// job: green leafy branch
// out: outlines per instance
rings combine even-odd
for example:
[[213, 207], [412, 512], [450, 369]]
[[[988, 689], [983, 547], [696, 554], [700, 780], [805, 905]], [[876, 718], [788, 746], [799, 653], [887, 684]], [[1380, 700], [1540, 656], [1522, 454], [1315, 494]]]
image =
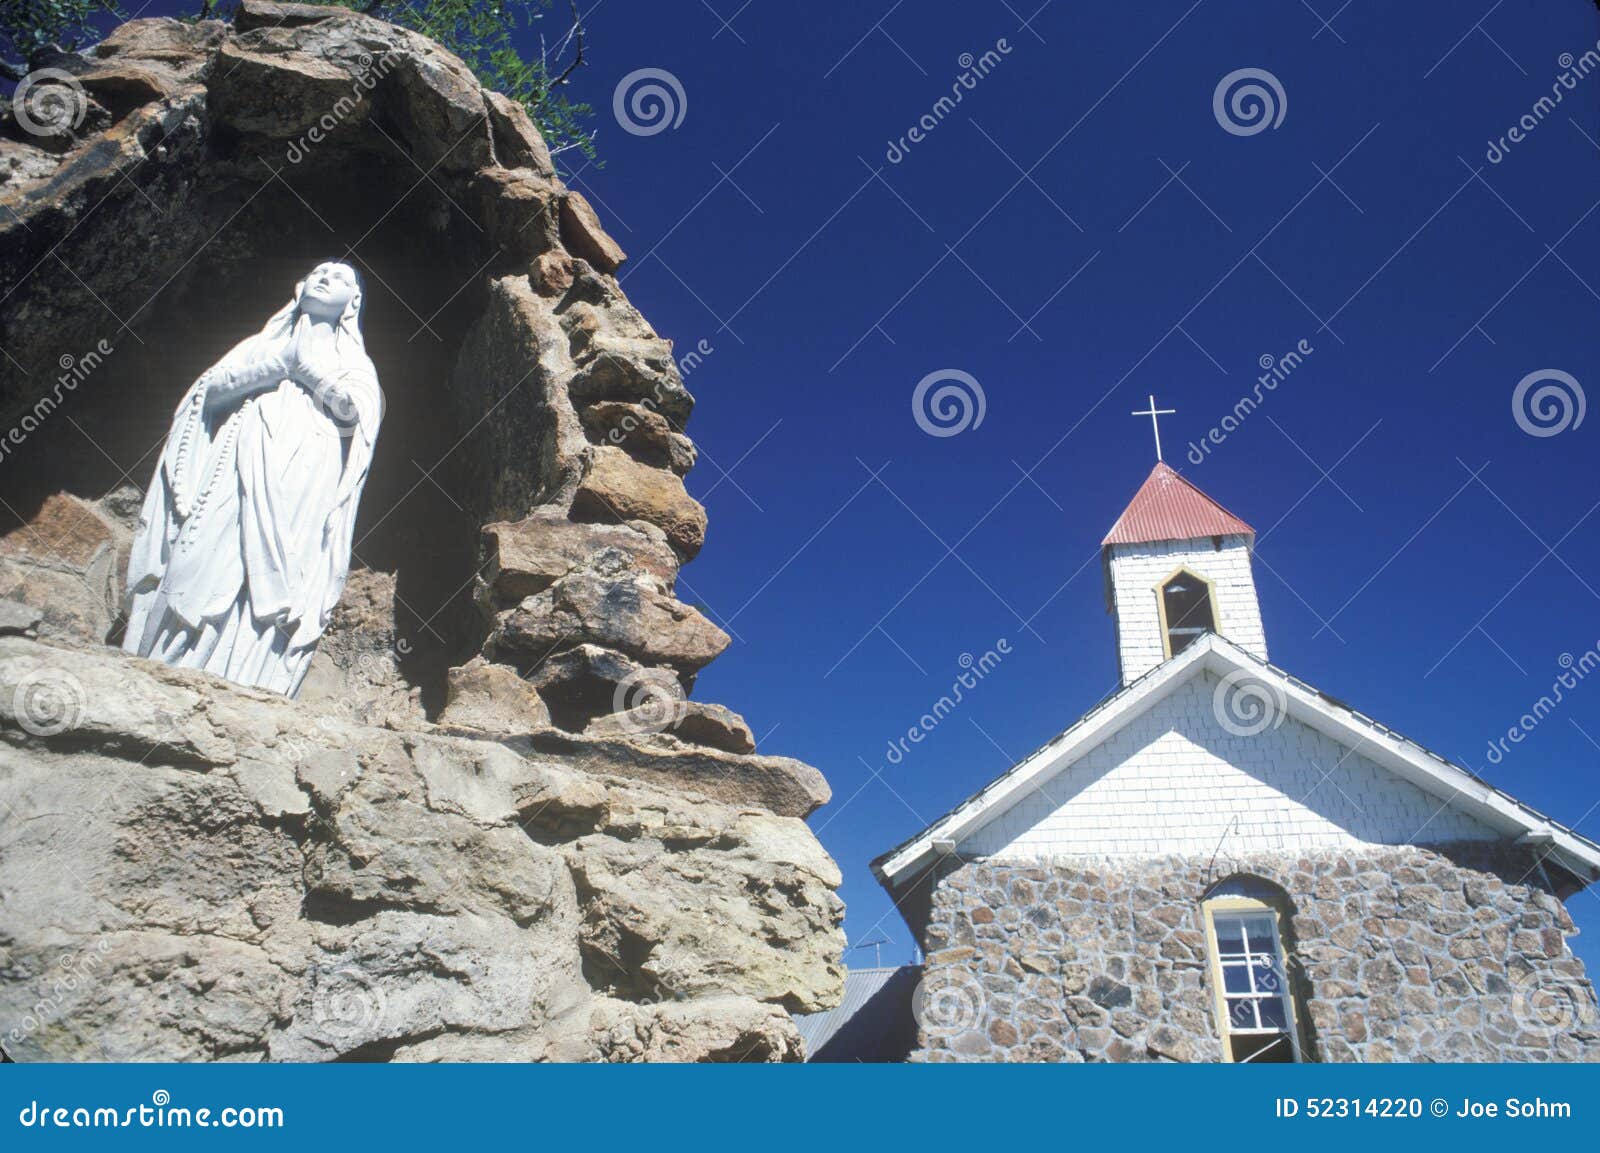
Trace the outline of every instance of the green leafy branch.
[[[523, 106], [539, 128], [554, 157], [574, 152], [597, 164], [591, 105], [571, 100], [565, 90], [574, 71], [585, 63], [584, 27], [575, 0], [569, 0], [570, 20], [559, 35], [545, 36], [543, 22], [550, 14], [555, 0], [309, 0], [316, 3], [362, 12], [428, 36], [465, 61], [484, 86], [500, 92]], [[106, 23], [126, 18], [117, 0], [0, 0], [0, 76], [20, 81], [36, 57], [51, 50], [76, 51], [98, 40]], [[193, 19], [208, 19], [219, 14], [216, 0], [198, 0]], [[537, 51], [526, 51], [517, 44], [531, 37], [537, 41]]]

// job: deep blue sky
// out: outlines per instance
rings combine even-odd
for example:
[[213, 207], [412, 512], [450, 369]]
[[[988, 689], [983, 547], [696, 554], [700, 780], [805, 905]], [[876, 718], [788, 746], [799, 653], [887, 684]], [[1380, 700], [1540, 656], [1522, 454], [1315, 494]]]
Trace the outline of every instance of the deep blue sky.
[[[573, 87], [596, 106], [604, 168], [576, 176], [632, 259], [622, 275], [631, 299], [683, 352], [705, 338], [716, 350], [688, 379], [700, 402], [690, 428], [704, 455], [689, 487], [709, 508], [708, 544], [683, 583], [737, 638], [696, 690], [747, 715], [767, 749], [822, 767], [837, 798], [811, 821], [843, 868], [851, 943], [887, 933], [884, 961], [908, 959], [912, 941], [867, 864], [1068, 725], [1114, 685], [1117, 670], [1096, 545], [1153, 463], [1148, 422], [1127, 415], [1151, 392], [1179, 414], [1163, 420], [1170, 462], [1261, 531], [1257, 572], [1273, 660], [1593, 837], [1600, 824], [1600, 678], [1580, 688], [1497, 766], [1485, 748], [1549, 687], [1563, 652], [1577, 657], [1600, 641], [1600, 490], [1593, 465], [1600, 417], [1546, 439], [1526, 435], [1512, 419], [1511, 392], [1528, 372], [1557, 367], [1595, 389], [1600, 368], [1600, 75], [1590, 76], [1497, 165], [1484, 152], [1558, 80], [1560, 54], [1595, 47], [1600, 16], [1588, 0], [1501, 3], [1473, 30], [1492, 2], [1381, 5], [1355, 0], [1327, 27], [1302, 3], [1048, 4], [1021, 27], [1038, 2], [811, 6], [730, 0], [664, 5], [604, 0], [589, 12], [591, 61]], [[972, 373], [988, 399], [982, 426], [945, 439], [918, 430], [909, 401], [919, 379], [946, 367]], [[618, 80], [647, 66], [672, 72], [688, 98], [681, 125], [648, 137], [622, 132], [610, 112]], [[1222, 131], [1211, 98], [1222, 76], [1245, 66], [1272, 71], [1288, 95], [1282, 124], [1250, 137]], [[889, 766], [886, 746], [949, 688], [962, 653], [980, 654], [1003, 636], [1015, 651], [911, 757]], [[1304, 365], [1199, 468], [1182, 455], [1252, 384], [1262, 354], [1280, 355], [1304, 337], [1315, 349]], [[957, 79], [961, 53], [980, 54], [1004, 37], [1013, 51], [898, 165], [884, 153]], [[1586, 960], [1600, 963], [1600, 900], [1591, 889], [1571, 902]]]
[[[572, 92], [595, 105], [603, 165], [574, 177], [632, 259], [621, 274], [631, 299], [683, 353], [705, 340], [714, 351], [689, 376], [702, 461], [688, 483], [710, 512], [709, 540], [681, 586], [736, 637], [696, 690], [745, 713], [768, 751], [807, 759], [827, 773], [837, 799], [811, 821], [844, 870], [851, 943], [887, 934], [884, 962], [908, 960], [913, 944], [867, 865], [1083, 714], [1117, 679], [1097, 555], [1099, 540], [1153, 464], [1149, 422], [1127, 415], [1156, 393], [1170, 462], [1260, 531], [1257, 576], [1273, 661], [1594, 837], [1600, 823], [1600, 676], [1582, 686], [1497, 766], [1485, 752], [1575, 658], [1600, 643], [1600, 489], [1593, 466], [1600, 416], [1549, 438], [1527, 435], [1512, 418], [1511, 392], [1528, 373], [1553, 367], [1600, 388], [1600, 73], [1589, 77], [1496, 165], [1484, 153], [1557, 82], [1560, 56], [1596, 47], [1600, 17], [1590, 0], [1246, 3], [1211, 0], [1089, 5], [1029, 0], [812, 6], [766, 0], [659, 3], [601, 0], [587, 9], [589, 59]], [[923, 376], [945, 368], [971, 373], [987, 397], [982, 426], [937, 439], [913, 422], [910, 395]], [[1271, 71], [1288, 97], [1281, 125], [1248, 137], [1223, 132], [1212, 110], [1218, 80], [1241, 67]], [[651, 136], [623, 132], [611, 112], [617, 82], [642, 67], [672, 72], [687, 98], [681, 125]], [[894, 766], [885, 749], [951, 685], [963, 653], [981, 654], [1004, 636], [1014, 652], [927, 741]], [[1262, 355], [1279, 356], [1305, 339], [1315, 352], [1199, 467], [1183, 453], [1252, 386]], [[981, 54], [1004, 38], [1012, 51], [898, 164], [884, 154], [957, 80], [962, 53]], [[1581, 956], [1600, 964], [1600, 898], [1592, 889], [1572, 900]]]

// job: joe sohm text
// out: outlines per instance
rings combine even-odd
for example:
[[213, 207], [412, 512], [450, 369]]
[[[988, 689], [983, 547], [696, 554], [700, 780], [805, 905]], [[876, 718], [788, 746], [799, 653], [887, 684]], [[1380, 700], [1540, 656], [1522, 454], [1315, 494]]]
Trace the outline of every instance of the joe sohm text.
[[1422, 1097], [1277, 1097], [1275, 1101], [1275, 1116], [1279, 1118], [1438, 1118], [1516, 1120], [1539, 1119], [1570, 1119], [1573, 1115], [1570, 1102], [1510, 1097], [1496, 1101], [1477, 1100], [1469, 1097], [1448, 1100], [1439, 1096], [1425, 1101]]

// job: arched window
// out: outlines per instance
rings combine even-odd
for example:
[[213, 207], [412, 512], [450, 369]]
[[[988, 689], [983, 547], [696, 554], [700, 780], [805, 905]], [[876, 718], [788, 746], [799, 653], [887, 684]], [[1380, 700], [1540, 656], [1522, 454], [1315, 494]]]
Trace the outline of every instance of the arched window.
[[1159, 588], [1159, 596], [1163, 641], [1167, 657], [1176, 657], [1203, 634], [1217, 632], [1217, 615], [1213, 588], [1210, 582], [1185, 569], [1180, 569], [1164, 581]]
[[1216, 1010], [1225, 1062], [1296, 1062], [1301, 1060], [1301, 1046], [1287, 953], [1283, 941], [1278, 891], [1269, 883], [1252, 878], [1236, 878], [1215, 887], [1203, 902]]

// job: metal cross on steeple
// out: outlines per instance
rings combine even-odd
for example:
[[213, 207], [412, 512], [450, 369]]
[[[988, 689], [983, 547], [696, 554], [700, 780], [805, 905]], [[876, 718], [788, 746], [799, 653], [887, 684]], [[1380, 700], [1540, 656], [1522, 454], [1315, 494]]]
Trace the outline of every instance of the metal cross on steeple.
[[1158, 461], [1163, 460], [1159, 430], [1158, 419], [1159, 415], [1175, 414], [1176, 410], [1170, 409], [1157, 409], [1153, 395], [1149, 395], [1149, 408], [1145, 410], [1136, 410], [1129, 415], [1147, 415], [1151, 418], [1157, 457]]

